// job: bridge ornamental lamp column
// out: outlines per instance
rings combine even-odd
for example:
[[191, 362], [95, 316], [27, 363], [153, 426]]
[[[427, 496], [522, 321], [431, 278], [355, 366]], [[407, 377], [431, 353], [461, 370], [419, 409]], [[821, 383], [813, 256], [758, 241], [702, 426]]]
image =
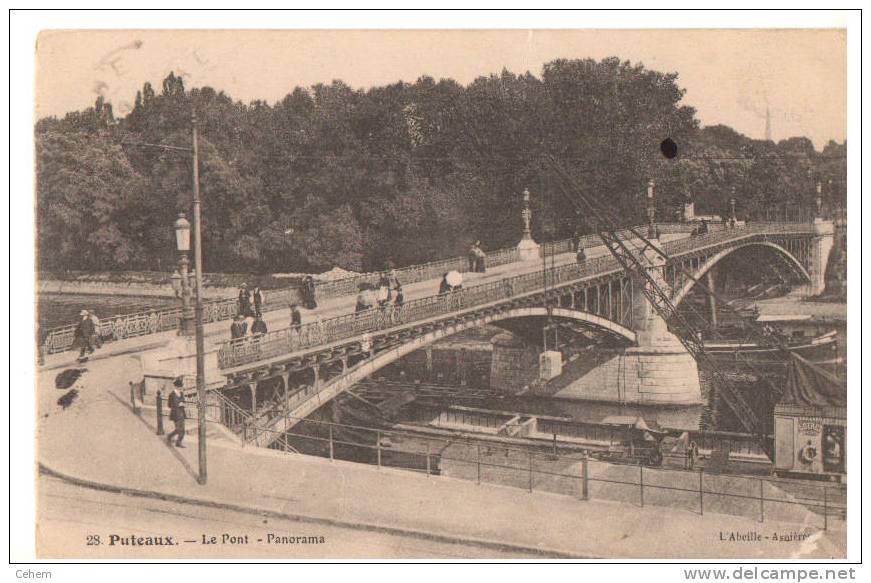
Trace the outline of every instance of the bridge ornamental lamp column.
[[819, 180], [816, 185], [816, 195], [815, 199], [816, 207], [816, 218], [822, 218], [822, 184]]
[[518, 252], [519, 261], [537, 260], [539, 256], [539, 246], [533, 239], [531, 233], [531, 226], [532, 212], [530, 206], [530, 193], [528, 189], [524, 189], [522, 194], [523, 198], [523, 207], [521, 212], [521, 216], [524, 226], [523, 236], [517, 246]]
[[531, 217], [530, 200], [531, 196], [528, 189], [524, 189], [522, 194], [523, 198], [523, 208], [521, 214], [524, 224], [523, 239], [531, 239]]
[[647, 187], [647, 203], [648, 225], [648, 238], [652, 239], [656, 238], [656, 230], [654, 221], [655, 217], [654, 194], [655, 183], [653, 180], [649, 180]]
[[177, 248], [179, 255], [179, 264], [178, 269], [171, 277], [172, 285], [177, 297], [182, 299], [182, 314], [178, 334], [184, 336], [193, 336], [195, 332], [194, 327], [194, 317], [191, 304], [191, 291], [189, 273], [189, 261], [188, 254], [190, 250], [190, 234], [191, 226], [184, 213], [180, 213], [174, 225]]
[[[737, 222], [736, 213], [735, 214], [736, 199], [733, 195], [730, 199], [730, 209], [731, 217], [730, 217], [733, 222]], [[734, 195], [734, 191], [733, 189], [733, 193]]]

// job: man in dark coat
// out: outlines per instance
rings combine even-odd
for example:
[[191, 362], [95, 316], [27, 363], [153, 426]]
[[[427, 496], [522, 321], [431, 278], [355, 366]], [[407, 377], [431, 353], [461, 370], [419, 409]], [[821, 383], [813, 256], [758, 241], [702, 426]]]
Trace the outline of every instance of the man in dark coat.
[[177, 377], [173, 383], [173, 390], [169, 395], [168, 399], [169, 417], [174, 423], [174, 430], [167, 435], [167, 443], [171, 446], [173, 437], [176, 436], [176, 447], [184, 448], [185, 446], [181, 444], [185, 434], [185, 424], [186, 414], [184, 406], [185, 402], [184, 396], [181, 390], [183, 383], [182, 377]]
[[254, 336], [266, 334], [268, 330], [265, 322], [262, 318], [261, 314], [257, 313], [255, 316], [254, 322], [252, 323], [251, 332]]
[[306, 309], [312, 310], [318, 307], [317, 306], [315, 295], [315, 282], [312, 276], [306, 275], [302, 281], [302, 288], [303, 304]]
[[247, 332], [247, 324], [243, 315], [241, 314], [237, 314], [231, 326], [231, 339], [236, 339], [241, 338], [245, 336]]
[[74, 333], [74, 346], [78, 346], [80, 350], [79, 360], [85, 359], [85, 353], [94, 353], [93, 343], [96, 333], [96, 329], [86, 309], [80, 312], [81, 319], [78, 323]]
[[262, 315], [263, 296], [262, 292], [259, 286], [255, 286], [253, 292], [254, 314], [256, 316]]
[[474, 249], [476, 257], [475, 266], [475, 272], [482, 273], [486, 273], [486, 266], [485, 264], [486, 256], [485, 252], [481, 248], [480, 241], [475, 243]]
[[251, 296], [246, 283], [243, 283], [240, 288], [238, 299], [238, 313], [244, 317], [250, 316], [251, 308]]
[[297, 330], [301, 327], [301, 314], [297, 305], [298, 304], [291, 304], [291, 327]]

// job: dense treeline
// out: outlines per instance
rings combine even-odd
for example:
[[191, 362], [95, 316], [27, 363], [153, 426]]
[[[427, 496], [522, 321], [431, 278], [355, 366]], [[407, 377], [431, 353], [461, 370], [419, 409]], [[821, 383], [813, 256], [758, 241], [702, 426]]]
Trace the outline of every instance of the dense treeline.
[[[846, 144], [831, 143], [819, 154], [807, 138], [794, 138], [777, 143], [751, 140], [723, 126], [700, 129], [694, 109], [681, 103], [684, 92], [677, 84], [677, 75], [653, 71], [612, 57], [604, 60], [556, 60], [545, 65], [540, 77], [507, 72], [477, 79], [465, 87], [451, 80], [421, 79], [358, 91], [339, 81], [294, 90], [273, 106], [259, 100], [245, 105], [209, 87], [188, 89], [172, 72], [157, 91], [147, 82], [136, 96], [134, 110], [116, 121], [110, 105], [99, 98], [93, 108], [39, 121], [36, 126], [38, 256], [41, 270], [167, 269], [175, 263], [172, 224], [180, 210], [190, 210], [191, 162], [187, 154], [146, 147], [141, 144], [190, 145], [190, 111], [198, 112], [204, 255], [207, 271], [277, 272], [323, 270], [336, 266], [356, 270], [422, 262], [464, 252], [475, 238], [487, 249], [514, 244], [520, 236], [521, 191], [528, 187], [533, 194], [534, 234], [539, 241], [558, 238], [595, 226], [560, 194], [559, 183], [540, 163], [542, 152], [557, 156], [587, 193], [607, 202], [624, 223], [641, 221], [646, 182], [656, 180], [658, 215], [671, 217], [687, 198], [696, 200], [697, 211], [723, 212], [734, 190], [741, 214], [778, 205], [810, 205], [817, 179], [836, 200], [844, 200]], [[678, 143], [679, 157], [668, 160], [658, 146], [666, 136]]]

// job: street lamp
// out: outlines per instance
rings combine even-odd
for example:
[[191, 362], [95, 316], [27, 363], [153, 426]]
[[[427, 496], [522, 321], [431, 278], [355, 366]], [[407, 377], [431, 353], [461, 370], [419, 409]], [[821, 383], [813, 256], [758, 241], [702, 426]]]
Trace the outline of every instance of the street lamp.
[[648, 238], [652, 239], [656, 238], [656, 231], [654, 221], [655, 216], [654, 197], [655, 182], [653, 180], [649, 180], [647, 187], [647, 199], [648, 229]]
[[[168, 151], [189, 153], [192, 158], [192, 186], [194, 271], [187, 272], [189, 261], [187, 255], [191, 248], [191, 225], [182, 214], [175, 223], [176, 244], [180, 255], [180, 272], [174, 273], [171, 277], [173, 288], [183, 299], [183, 313], [180, 334], [184, 336], [190, 336], [190, 321], [193, 321], [196, 351], [196, 379], [198, 406], [198, 450], [199, 472], [197, 480], [199, 484], [206, 485], [207, 477], [206, 448], [205, 381], [203, 318], [202, 291], [202, 256], [201, 217], [199, 183], [198, 138], [196, 113], [191, 114], [192, 144], [190, 148], [170, 145], [140, 142], [127, 144], [132, 146], [155, 148]], [[191, 294], [194, 300], [194, 314], [192, 319], [188, 319]], [[185, 306], [185, 295], [188, 301]]]
[[191, 226], [184, 213], [180, 213], [174, 224], [177, 248], [179, 255], [179, 263], [178, 270], [170, 277], [177, 297], [182, 299], [182, 314], [178, 334], [190, 337], [195, 335], [194, 315], [191, 308], [192, 289], [189, 271], [190, 232]]
[[528, 189], [524, 189], [522, 194], [523, 198], [523, 207], [521, 213], [521, 215], [524, 225], [523, 239], [531, 239], [531, 223], [532, 213], [530, 207], [530, 193]]
[[733, 224], [737, 223], [736, 212], [735, 214], [736, 199], [734, 195], [734, 188], [733, 190], [733, 195], [730, 199], [730, 204], [731, 220]]
[[816, 207], [816, 217], [822, 217], [822, 212], [821, 214], [822, 206], [822, 182], [817, 180], [816, 187], [816, 195], [815, 199]]

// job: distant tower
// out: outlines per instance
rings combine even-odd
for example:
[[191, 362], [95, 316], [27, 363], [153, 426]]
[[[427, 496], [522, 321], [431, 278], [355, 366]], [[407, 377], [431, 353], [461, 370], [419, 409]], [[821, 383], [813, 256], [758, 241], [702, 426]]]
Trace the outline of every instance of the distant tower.
[[765, 134], [765, 138], [768, 142], [772, 140], [771, 124], [771, 119], [770, 110], [767, 104], [766, 106], [766, 113]]

